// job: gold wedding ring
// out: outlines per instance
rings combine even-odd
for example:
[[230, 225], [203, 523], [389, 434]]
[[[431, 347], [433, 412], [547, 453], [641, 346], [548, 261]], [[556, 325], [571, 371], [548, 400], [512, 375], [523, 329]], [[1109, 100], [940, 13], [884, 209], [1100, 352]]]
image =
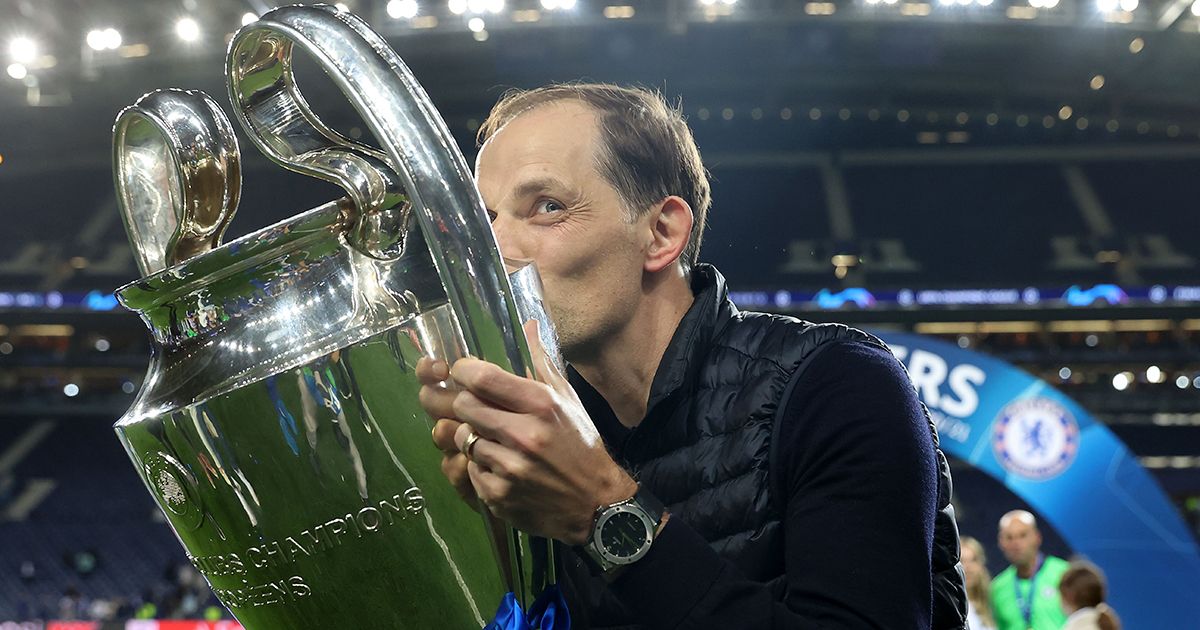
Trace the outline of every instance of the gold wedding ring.
[[472, 430], [464, 442], [461, 450], [468, 460], [472, 460], [472, 451], [477, 441], [481, 439], [481, 436]]

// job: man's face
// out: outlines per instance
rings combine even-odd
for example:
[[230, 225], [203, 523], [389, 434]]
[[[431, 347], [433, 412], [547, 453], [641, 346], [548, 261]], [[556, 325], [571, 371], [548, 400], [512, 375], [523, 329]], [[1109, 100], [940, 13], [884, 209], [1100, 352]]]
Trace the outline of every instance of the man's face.
[[543, 282], [547, 307], [557, 328], [563, 353], [568, 360], [583, 358], [627, 324], [640, 295], [645, 254], [651, 235], [648, 217], [631, 222], [618, 193], [597, 171], [597, 152], [600, 146], [598, 120], [593, 110], [578, 101], [566, 100], [541, 105], [516, 117], [493, 135], [481, 150], [476, 163], [476, 181], [493, 221], [492, 225], [502, 256], [535, 262]]
[[1041, 536], [1035, 526], [1026, 521], [1014, 517], [1004, 525], [1000, 530], [998, 543], [1002, 551], [1010, 562], [1015, 565], [1031, 565], [1035, 560], [1041, 544]]

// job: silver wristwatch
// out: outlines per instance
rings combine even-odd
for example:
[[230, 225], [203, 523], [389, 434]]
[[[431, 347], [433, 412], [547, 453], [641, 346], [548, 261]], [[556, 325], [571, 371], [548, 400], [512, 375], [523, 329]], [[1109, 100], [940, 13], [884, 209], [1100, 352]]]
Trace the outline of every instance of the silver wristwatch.
[[645, 556], [652, 544], [664, 513], [664, 507], [653, 495], [639, 486], [639, 490], [632, 498], [597, 509], [591, 533], [582, 550], [604, 572], [635, 562]]

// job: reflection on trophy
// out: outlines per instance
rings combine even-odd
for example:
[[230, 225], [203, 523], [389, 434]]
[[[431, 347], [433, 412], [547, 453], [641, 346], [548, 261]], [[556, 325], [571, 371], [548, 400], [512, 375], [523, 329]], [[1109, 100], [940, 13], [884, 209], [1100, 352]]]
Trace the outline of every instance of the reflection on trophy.
[[[519, 322], [533, 316], [546, 327], [530, 268], [510, 285], [467, 166], [424, 92], [395, 53], [358, 18], [329, 7], [285, 7], [268, 13], [233, 37], [228, 58], [228, 85], [236, 116], [255, 144], [281, 166], [336, 183], [348, 196], [223, 245], [219, 241], [237, 205], [240, 183], [238, 147], [231, 127], [213, 101], [201, 93], [172, 90], [150, 93], [119, 115], [114, 132], [116, 183], [124, 219], [143, 278], [119, 290], [121, 303], [140, 314], [154, 340], [153, 358], [142, 391], [115, 429], [193, 563], [229, 610], [248, 628], [479, 628], [510, 591], [524, 608], [554, 580], [550, 546], [476, 512], [462, 502], [440, 472], [441, 453], [430, 442], [431, 421], [418, 404], [415, 362], [426, 356], [449, 360], [470, 353], [522, 375], [531, 361]], [[353, 143], [330, 129], [311, 112], [293, 80], [291, 61], [296, 46], [312, 55], [357, 109], [384, 150]]]

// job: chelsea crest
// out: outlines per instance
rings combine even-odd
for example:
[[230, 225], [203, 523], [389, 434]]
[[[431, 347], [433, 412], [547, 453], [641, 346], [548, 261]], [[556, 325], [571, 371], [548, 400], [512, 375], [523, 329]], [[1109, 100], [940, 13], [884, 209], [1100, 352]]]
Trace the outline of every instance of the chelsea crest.
[[1060, 404], [1047, 398], [1033, 397], [1012, 402], [1002, 409], [993, 425], [992, 445], [995, 456], [1005, 469], [1010, 472], [1035, 481], [1045, 480], [1058, 475], [1069, 467], [1078, 452], [1079, 440], [1079, 427], [1071, 413]]

